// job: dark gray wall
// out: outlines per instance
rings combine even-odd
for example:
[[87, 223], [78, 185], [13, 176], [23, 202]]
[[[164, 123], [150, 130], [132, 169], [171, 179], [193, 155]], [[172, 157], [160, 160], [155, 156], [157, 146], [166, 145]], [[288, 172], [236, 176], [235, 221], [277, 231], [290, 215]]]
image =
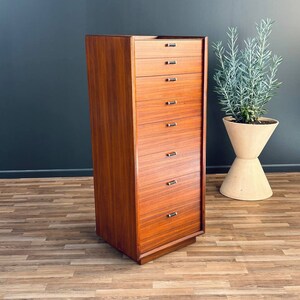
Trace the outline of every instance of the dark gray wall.
[[[284, 56], [284, 61], [280, 68], [279, 77], [284, 83], [271, 103], [268, 115], [280, 120], [280, 124], [261, 156], [262, 164], [269, 166], [268, 170], [300, 170], [299, 98], [300, 74], [300, 22], [298, 21], [300, 6], [299, 0], [253, 0], [249, 1], [235, 0], [111, 0], [0, 0], [0, 177], [75, 175], [91, 174], [91, 154], [84, 38], [85, 34], [132, 34], [155, 35], [207, 35], [210, 41], [224, 39], [227, 26], [238, 26], [241, 39], [254, 34], [254, 22], [267, 17], [276, 20], [271, 41], [273, 51]], [[222, 114], [212, 89], [213, 85], [212, 75], [216, 60], [210, 52], [209, 63], [208, 131], [207, 163], [211, 172], [223, 170], [223, 166], [230, 165], [234, 156], [221, 120]]]

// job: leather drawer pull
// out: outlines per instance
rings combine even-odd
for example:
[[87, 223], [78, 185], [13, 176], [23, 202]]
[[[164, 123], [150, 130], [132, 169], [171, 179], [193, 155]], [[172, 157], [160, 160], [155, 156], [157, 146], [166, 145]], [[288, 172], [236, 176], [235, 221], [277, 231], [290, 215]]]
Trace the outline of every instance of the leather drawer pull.
[[177, 123], [175, 122], [173, 123], [167, 123], [166, 126], [169, 127], [173, 127], [177, 126]]
[[174, 152], [167, 153], [166, 156], [169, 157], [176, 156], [177, 154], [178, 153], [174, 151]]
[[177, 61], [173, 60], [175, 61], [166, 61], [165, 64], [169, 65], [173, 65], [177, 64]]
[[167, 78], [166, 81], [169, 82], [173, 82], [177, 81], [177, 78], [173, 77], [175, 78]]
[[173, 212], [169, 214], [167, 214], [167, 218], [171, 218], [172, 217], [177, 216], [178, 213], [177, 212]]
[[168, 43], [164, 45], [167, 47], [175, 47], [178, 45], [175, 43]]
[[164, 103], [167, 105], [173, 105], [177, 104], [177, 103], [176, 99], [175, 101], [168, 101]]
[[166, 185], [171, 186], [171, 185], [175, 185], [177, 182], [177, 180], [174, 180], [167, 182]]

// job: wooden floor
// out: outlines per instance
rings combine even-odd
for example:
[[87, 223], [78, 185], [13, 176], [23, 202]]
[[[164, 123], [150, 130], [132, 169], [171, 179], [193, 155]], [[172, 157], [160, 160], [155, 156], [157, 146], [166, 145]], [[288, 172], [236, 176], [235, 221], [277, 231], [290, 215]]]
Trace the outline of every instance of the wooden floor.
[[197, 239], [197, 243], [142, 266], [138, 265], [103, 242], [95, 234], [92, 178], [60, 178], [36, 179], [0, 180], [0, 299], [83, 299], [87, 298], [110, 299], [231, 299], [300, 299], [300, 173], [273, 173], [268, 176], [275, 195], [269, 200], [254, 202], [247, 202], [228, 199], [219, 194], [218, 189], [223, 179], [222, 175], [208, 175], [207, 200], [207, 233]]

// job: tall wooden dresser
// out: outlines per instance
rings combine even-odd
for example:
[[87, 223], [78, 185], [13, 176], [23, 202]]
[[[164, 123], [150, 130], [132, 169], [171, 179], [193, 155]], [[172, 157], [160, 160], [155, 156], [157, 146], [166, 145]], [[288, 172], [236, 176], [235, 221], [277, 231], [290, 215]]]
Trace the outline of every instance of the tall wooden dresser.
[[110, 244], [141, 264], [194, 242], [199, 234], [204, 233], [205, 187], [206, 111], [207, 61], [207, 37], [131, 36], [95, 36], [86, 36], [86, 45], [93, 159], [97, 234]]

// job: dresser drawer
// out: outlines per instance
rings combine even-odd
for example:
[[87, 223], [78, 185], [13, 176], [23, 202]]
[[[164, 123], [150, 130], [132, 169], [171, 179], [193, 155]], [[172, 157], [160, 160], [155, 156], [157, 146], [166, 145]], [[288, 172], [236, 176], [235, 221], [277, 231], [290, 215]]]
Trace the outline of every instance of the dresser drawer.
[[168, 100], [164, 98], [155, 100], [143, 101], [136, 102], [136, 106], [137, 122], [138, 125], [149, 123], [161, 121], [168, 119], [175, 119], [194, 116], [200, 115], [202, 107], [201, 105], [202, 101], [198, 97], [180, 100], [177, 100], [176, 95], [174, 97]]
[[139, 219], [146, 219], [150, 216], [167, 208], [168, 209], [177, 205], [177, 207], [180, 202], [183, 205], [190, 203], [190, 202], [199, 201], [200, 197], [200, 172], [196, 172], [181, 176], [176, 178], [178, 184], [172, 185], [166, 185], [166, 181], [156, 182], [147, 186], [139, 186], [138, 194], [139, 208]]
[[194, 74], [176, 75], [162, 76], [144, 77], [140, 77], [136, 78], [136, 101], [142, 101], [151, 100], [162, 99], [183, 100], [192, 98], [194, 99], [196, 98], [201, 99], [202, 92], [202, 88], [201, 84], [202, 80], [202, 73], [192, 73]]
[[198, 73], [202, 72], [202, 56], [196, 57], [172, 57], [152, 59], [136, 59], [136, 77], [145, 76], [162, 75], [175, 74]]
[[140, 252], [146, 252], [169, 242], [179, 239], [187, 235], [200, 231], [200, 223], [201, 213], [200, 200], [191, 202], [183, 206], [180, 202], [176, 205], [169, 205], [160, 211], [145, 218], [140, 219], [139, 225], [140, 231]]
[[141, 188], [154, 183], [159, 182], [160, 185], [166, 186], [166, 183], [183, 175], [199, 171], [200, 169], [200, 137], [193, 140], [191, 140], [185, 143], [185, 145], [181, 148], [171, 149], [167, 152], [161, 152], [143, 156], [139, 157], [139, 163], [138, 170], [139, 174], [138, 181], [138, 187]]
[[189, 143], [197, 142], [201, 136], [201, 119], [200, 115], [195, 117], [186, 118], [180, 119], [172, 119], [160, 122], [152, 123], [138, 126], [137, 131], [137, 141], [138, 155], [140, 156], [147, 155], [153, 153], [166, 153], [170, 151], [175, 151], [174, 149], [182, 148]]
[[139, 40], [135, 41], [135, 58], [145, 58], [166, 57], [173, 57], [200, 56], [202, 55], [203, 47], [202, 39], [153, 39], [149, 40]]

